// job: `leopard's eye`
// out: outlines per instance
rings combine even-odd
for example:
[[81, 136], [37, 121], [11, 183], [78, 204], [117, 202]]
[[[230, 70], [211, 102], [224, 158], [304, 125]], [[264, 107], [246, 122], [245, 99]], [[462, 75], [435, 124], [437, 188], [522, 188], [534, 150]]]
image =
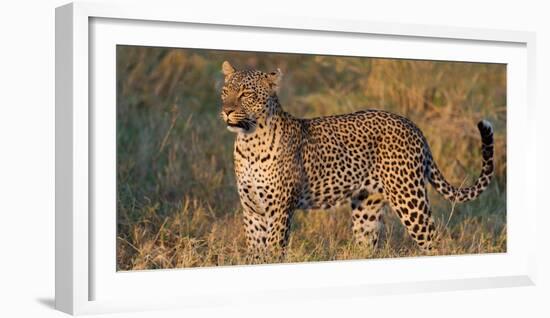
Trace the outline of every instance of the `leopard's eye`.
[[243, 91], [242, 91], [240, 95], [241, 97], [245, 97], [247, 98], [253, 96], [254, 92], [253, 90], [245, 90]]

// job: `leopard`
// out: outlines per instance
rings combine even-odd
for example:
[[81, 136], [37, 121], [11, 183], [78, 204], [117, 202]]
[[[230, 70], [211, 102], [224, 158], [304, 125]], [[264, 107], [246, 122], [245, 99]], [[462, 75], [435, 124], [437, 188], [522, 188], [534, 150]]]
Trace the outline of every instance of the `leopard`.
[[270, 72], [249, 68], [237, 69], [226, 60], [222, 64], [223, 81], [220, 115], [228, 130], [236, 134], [233, 150], [235, 179], [242, 208], [246, 249], [251, 262], [264, 262], [268, 259], [283, 260], [286, 254], [293, 214], [298, 210], [328, 209], [345, 204], [350, 204], [352, 238], [356, 245], [377, 249], [382, 222], [383, 209], [386, 205], [397, 217], [419, 249], [427, 253], [433, 253], [436, 243], [437, 232], [428, 196], [428, 183], [449, 202], [460, 203], [475, 200], [489, 186], [494, 173], [494, 145], [492, 124], [484, 119], [476, 123], [481, 139], [482, 170], [473, 185], [457, 187], [447, 181], [438, 167], [423, 133], [412, 121], [401, 115], [378, 109], [367, 109], [351, 113], [311, 118], [298, 118], [283, 110], [278, 94], [283, 74], [280, 69]]

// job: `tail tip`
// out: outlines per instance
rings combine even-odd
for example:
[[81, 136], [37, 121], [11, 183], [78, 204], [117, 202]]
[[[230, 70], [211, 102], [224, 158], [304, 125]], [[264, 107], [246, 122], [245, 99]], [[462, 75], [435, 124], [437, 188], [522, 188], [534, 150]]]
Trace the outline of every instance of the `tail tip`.
[[478, 128], [483, 135], [493, 134], [493, 127], [491, 123], [487, 120], [484, 119], [479, 122], [477, 126], [478, 126]]

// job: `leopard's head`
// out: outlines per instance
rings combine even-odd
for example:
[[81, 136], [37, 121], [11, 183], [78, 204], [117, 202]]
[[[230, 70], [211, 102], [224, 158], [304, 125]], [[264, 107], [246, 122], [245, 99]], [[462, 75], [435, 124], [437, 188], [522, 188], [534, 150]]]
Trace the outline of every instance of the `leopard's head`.
[[236, 70], [229, 62], [225, 61], [222, 65], [222, 71], [225, 77], [224, 84], [221, 93], [222, 106], [221, 115], [229, 130], [233, 132], [250, 133], [254, 131], [258, 122], [261, 118], [265, 118], [271, 111], [270, 107], [275, 107], [275, 103], [269, 101], [276, 97], [276, 92], [282, 76], [280, 69], [270, 73], [266, 73], [256, 70]]

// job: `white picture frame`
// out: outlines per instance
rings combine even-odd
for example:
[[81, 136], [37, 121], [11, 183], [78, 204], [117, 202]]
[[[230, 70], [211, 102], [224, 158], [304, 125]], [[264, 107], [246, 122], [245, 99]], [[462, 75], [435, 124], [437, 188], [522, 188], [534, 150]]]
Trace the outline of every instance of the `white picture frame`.
[[[112, 2], [108, 4], [74, 3], [56, 9], [56, 304], [58, 310], [73, 314], [99, 313], [176, 307], [180, 308], [252, 302], [277, 302], [423, 291], [436, 291], [529, 285], [535, 283], [535, 192], [523, 191], [524, 185], [536, 183], [535, 165], [524, 164], [527, 156], [535, 152], [534, 100], [535, 34], [528, 32], [487, 30], [359, 21], [304, 19], [288, 16], [226, 15], [222, 13], [185, 10], [184, 5], [151, 9], [145, 5], [122, 5]], [[508, 104], [508, 199], [509, 245], [505, 254], [451, 256], [297, 264], [292, 264], [120, 273], [112, 266], [114, 237], [108, 212], [99, 216], [92, 213], [96, 207], [106, 203], [106, 212], [114, 195], [113, 180], [113, 114], [108, 106], [92, 107], [100, 101], [103, 106], [112, 104], [115, 79], [111, 67], [115, 44], [216, 48], [281, 51], [281, 45], [271, 47], [259, 39], [250, 47], [235, 45], [221, 39], [214, 43], [212, 36], [225, 30], [224, 37], [240, 37], [266, 33], [293, 38], [282, 51], [289, 52], [336, 54], [343, 52], [326, 46], [316, 46], [313, 40], [307, 48], [296, 44], [302, 39], [322, 38], [349, 44], [359, 38], [371, 41], [384, 41], [384, 51], [372, 52], [376, 47], [370, 47], [372, 56], [459, 60], [507, 63], [509, 67]], [[164, 288], [162, 293], [153, 288], [171, 281], [185, 282], [183, 290]], [[348, 46], [347, 55], [364, 55], [363, 46]], [[410, 50], [405, 55], [397, 49], [405, 40]], [[107, 125], [105, 130], [94, 129], [99, 121]], [[352, 276], [356, 272], [367, 272], [362, 279]], [[102, 185], [104, 196], [96, 191], [98, 184]], [[99, 228], [104, 235], [94, 235]]]

